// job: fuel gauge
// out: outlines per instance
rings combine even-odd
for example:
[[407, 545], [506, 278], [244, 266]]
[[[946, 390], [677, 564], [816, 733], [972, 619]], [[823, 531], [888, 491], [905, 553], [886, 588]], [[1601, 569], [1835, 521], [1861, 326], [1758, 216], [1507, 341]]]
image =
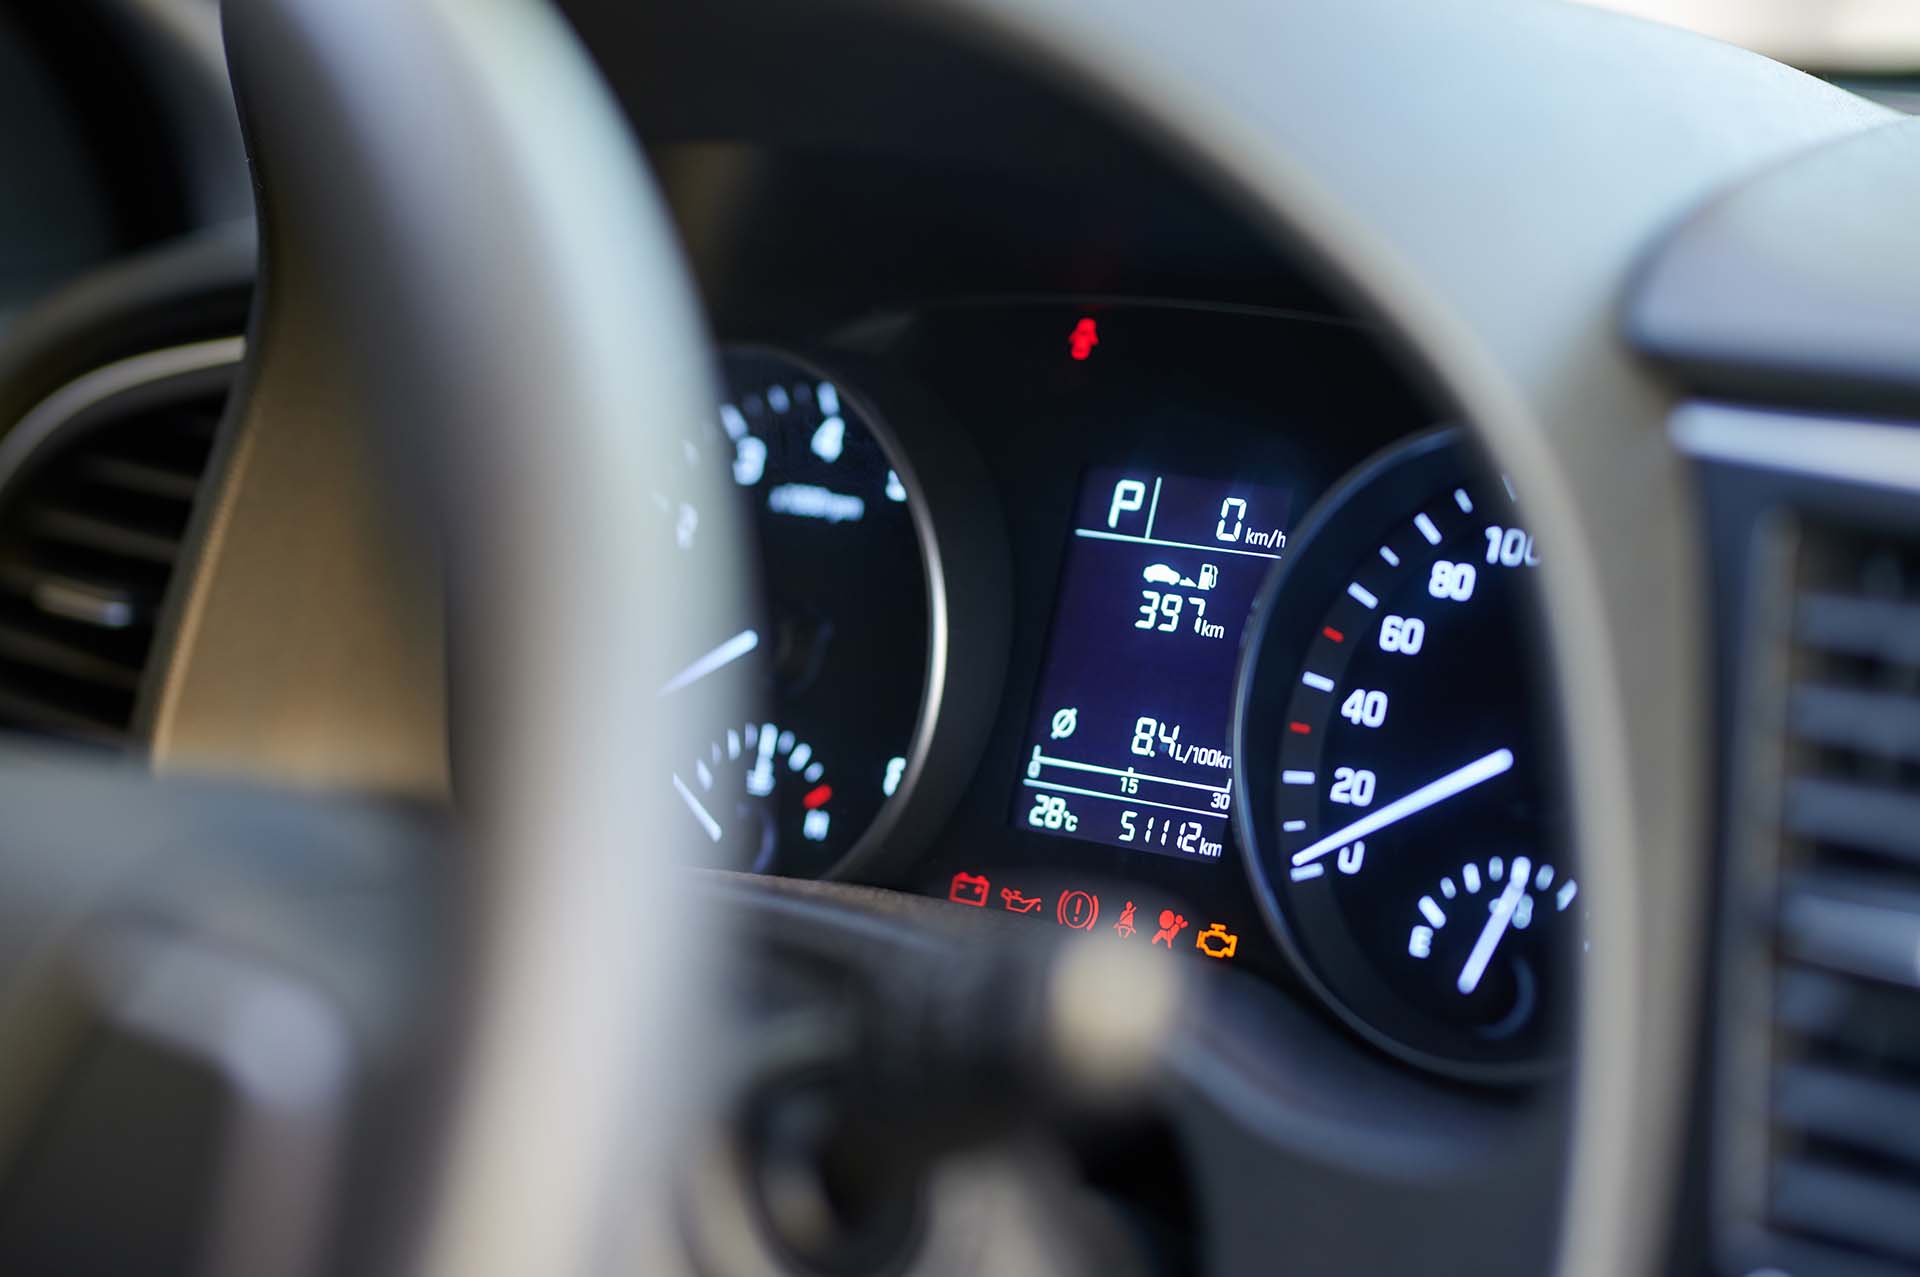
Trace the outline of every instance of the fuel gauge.
[[730, 727], [671, 777], [674, 790], [707, 838], [726, 849], [724, 861], [764, 874], [781, 868], [781, 849], [793, 849], [826, 845], [833, 839], [836, 809], [834, 784], [825, 759], [808, 739], [772, 721]]

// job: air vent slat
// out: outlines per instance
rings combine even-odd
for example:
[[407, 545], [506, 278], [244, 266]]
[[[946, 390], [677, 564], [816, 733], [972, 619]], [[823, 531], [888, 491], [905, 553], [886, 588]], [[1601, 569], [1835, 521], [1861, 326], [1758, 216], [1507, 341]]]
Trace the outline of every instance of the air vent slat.
[[1742, 1277], [1763, 1277], [1767, 1274], [1792, 1274], [1798, 1277], [1912, 1277], [1912, 1268], [1867, 1257], [1856, 1252], [1788, 1236], [1774, 1236], [1749, 1260], [1731, 1269]]
[[1802, 645], [1823, 651], [1908, 665], [1920, 664], [1920, 603], [1831, 592], [1811, 592], [1802, 597], [1796, 615], [1796, 637]]
[[1900, 695], [1885, 691], [1825, 686], [1805, 686], [1794, 691], [1789, 708], [1789, 729], [1801, 739], [1819, 745], [1892, 758], [1920, 760], [1920, 696]]
[[[1779, 644], [1752, 666], [1757, 722], [1780, 725], [1779, 754], [1756, 750], [1754, 781], [1765, 778], [1775, 821], [1752, 842], [1752, 859], [1732, 868], [1730, 929], [1758, 920], [1741, 941], [1756, 960], [1734, 969], [1763, 973], [1769, 987], [1732, 1004], [1772, 1012], [1765, 1033], [1741, 1022], [1727, 1041], [1738, 1062], [1724, 1120], [1747, 1128], [1724, 1146], [1730, 1183], [1740, 1185], [1739, 1233], [1723, 1257], [1724, 1272], [1844, 1273], [1854, 1271], [1920, 1274], [1920, 539], [1803, 522], [1772, 583], [1790, 592], [1779, 622], [1759, 637]], [[1772, 907], [1757, 914], [1750, 907], [1757, 881]], [[1764, 1167], [1750, 1165], [1754, 1151], [1764, 1151]]]
[[15, 627], [0, 623], [0, 658], [72, 679], [98, 684], [111, 689], [131, 693], [137, 690], [140, 679], [140, 670], [44, 638]]
[[184, 503], [192, 503], [198, 488], [200, 476], [140, 461], [108, 456], [95, 456], [82, 459], [75, 467], [75, 476], [89, 483]]
[[0, 722], [37, 733], [94, 744], [110, 745], [121, 743], [125, 725], [99, 719], [25, 692], [0, 685]]
[[1846, 1062], [1862, 1069], [1881, 1068], [1897, 1075], [1920, 1077], [1920, 1016], [1915, 1016], [1913, 998], [1896, 987], [1858, 980], [1834, 973], [1789, 965], [1778, 972], [1774, 1002], [1776, 1026], [1781, 1033], [1801, 1040], [1808, 1054]]
[[[161, 352], [117, 364], [110, 374], [73, 383], [61, 395], [86, 405], [41, 438], [24, 469], [0, 477], [0, 727], [110, 746], [127, 746], [153, 646], [155, 625], [202, 487], [240, 343], [231, 340]], [[93, 380], [104, 387], [103, 397], [88, 399], [83, 392]], [[144, 367], [153, 374], [143, 381], [131, 375]]]
[[1785, 951], [1804, 962], [1864, 977], [1920, 988], [1920, 966], [1916, 966], [1916, 955], [1920, 955], [1920, 912], [1889, 904], [1868, 904], [1796, 891], [1787, 896], [1781, 909], [1781, 939]]
[[14, 592], [45, 616], [84, 624], [111, 631], [124, 630], [150, 620], [150, 614], [141, 607], [135, 595], [125, 590], [49, 575]]
[[1784, 818], [1789, 834], [1812, 841], [1833, 843], [1907, 860], [1920, 867], [1920, 794], [1908, 794], [1873, 785], [1812, 778], [1797, 778], [1789, 783]]
[[1774, 1098], [1776, 1121], [1798, 1135], [1866, 1151], [1908, 1163], [1920, 1170], [1920, 1089], [1830, 1067], [1792, 1065], [1781, 1069]]
[[1815, 1236], [1905, 1260], [1920, 1262], [1920, 1186], [1905, 1186], [1865, 1172], [1794, 1159], [1777, 1166], [1770, 1210], [1777, 1224]]
[[31, 512], [25, 522], [28, 531], [35, 537], [104, 554], [170, 567], [179, 551], [178, 540], [127, 527], [93, 515], [58, 509], [43, 509]]

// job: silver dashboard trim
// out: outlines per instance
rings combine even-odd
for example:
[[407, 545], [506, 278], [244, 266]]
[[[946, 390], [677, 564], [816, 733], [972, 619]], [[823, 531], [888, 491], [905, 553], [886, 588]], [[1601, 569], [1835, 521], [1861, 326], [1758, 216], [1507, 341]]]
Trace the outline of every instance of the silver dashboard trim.
[[130, 391], [175, 378], [227, 366], [236, 366], [244, 359], [245, 338], [229, 337], [158, 349], [107, 363], [60, 387], [35, 405], [0, 437], [0, 494], [4, 494], [30, 459], [69, 422], [91, 409]]
[[1670, 416], [1670, 435], [1680, 451], [1697, 460], [1707, 460], [1885, 489], [1920, 492], [1920, 425], [1786, 410], [1752, 408], [1698, 400], [1680, 405]]

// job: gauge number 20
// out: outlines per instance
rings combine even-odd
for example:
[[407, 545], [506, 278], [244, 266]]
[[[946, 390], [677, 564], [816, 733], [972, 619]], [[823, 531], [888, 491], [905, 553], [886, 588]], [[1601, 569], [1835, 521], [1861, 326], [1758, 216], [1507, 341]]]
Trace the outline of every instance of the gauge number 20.
[[1334, 781], [1328, 796], [1331, 802], [1361, 807], [1369, 806], [1374, 798], [1378, 780], [1372, 770], [1341, 767], [1334, 770]]

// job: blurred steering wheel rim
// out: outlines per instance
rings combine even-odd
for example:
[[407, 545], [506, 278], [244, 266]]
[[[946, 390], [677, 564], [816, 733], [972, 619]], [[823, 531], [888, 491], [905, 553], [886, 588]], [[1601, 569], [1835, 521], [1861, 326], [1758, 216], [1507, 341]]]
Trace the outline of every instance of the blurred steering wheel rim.
[[[230, 66], [254, 172], [261, 232], [260, 279], [236, 407], [249, 447], [290, 422], [353, 432], [369, 463], [388, 478], [389, 511], [436, 572], [459, 657], [450, 672], [463, 780], [460, 814], [471, 864], [463, 1002], [438, 1170], [414, 1249], [421, 1266], [436, 1273], [670, 1271], [680, 1266], [664, 1194], [677, 1099], [692, 1084], [663, 1042], [684, 1041], [698, 1006], [670, 973], [691, 936], [715, 944], [696, 906], [657, 907], [670, 848], [641, 831], [676, 828], [640, 776], [660, 774], [674, 707], [655, 696], [665, 674], [747, 582], [745, 542], [719, 487], [685, 494], [704, 510], [699, 545], [676, 558], [641, 500], [651, 469], [718, 402], [704, 325], [673, 231], [628, 127], [569, 28], [540, 1], [234, 0], [224, 8]], [[228, 635], [226, 655], [275, 641], [266, 633]]]

